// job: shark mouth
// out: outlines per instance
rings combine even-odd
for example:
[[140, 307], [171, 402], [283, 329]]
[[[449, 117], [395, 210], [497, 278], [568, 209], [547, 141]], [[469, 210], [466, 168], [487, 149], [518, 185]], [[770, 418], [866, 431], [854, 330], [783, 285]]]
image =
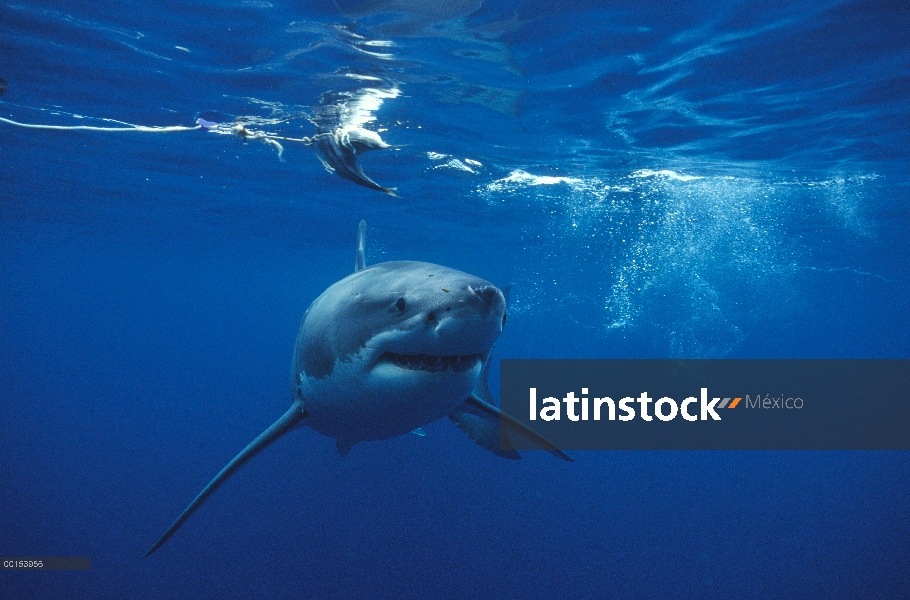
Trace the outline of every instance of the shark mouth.
[[482, 361], [483, 354], [443, 356], [436, 356], [423, 354], [407, 355], [386, 352], [380, 357], [379, 362], [389, 362], [403, 369], [416, 371], [443, 372], [450, 369], [457, 373], [463, 373], [473, 368]]

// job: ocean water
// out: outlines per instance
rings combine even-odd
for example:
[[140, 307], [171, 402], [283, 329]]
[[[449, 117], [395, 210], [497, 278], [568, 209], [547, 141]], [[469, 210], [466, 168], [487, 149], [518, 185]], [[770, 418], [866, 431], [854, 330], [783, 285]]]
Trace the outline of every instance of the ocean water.
[[[226, 461], [284, 412], [291, 401], [290, 361], [300, 316], [321, 291], [353, 270], [356, 223], [368, 221], [367, 262], [408, 259], [442, 263], [511, 287], [508, 324], [496, 347], [496, 357], [907, 358], [910, 353], [910, 41], [910, 9], [904, 2], [599, 2], [352, 0], [12, 3], [0, 5], [0, 117], [16, 123], [90, 127], [207, 125], [171, 132], [34, 129], [0, 121], [0, 555], [92, 557], [90, 572], [0, 572], [0, 598], [902, 598], [910, 587], [910, 456], [901, 452], [578, 452], [572, 465], [538, 451], [508, 462], [480, 450], [447, 421], [425, 426], [426, 434], [359, 445], [343, 460], [331, 440], [306, 429], [287, 435], [239, 472], [156, 555], [139, 558]], [[343, 159], [300, 141], [338, 129], [390, 146]], [[393, 195], [356, 183], [357, 171]], [[230, 129], [235, 124], [250, 132], [245, 142]]]

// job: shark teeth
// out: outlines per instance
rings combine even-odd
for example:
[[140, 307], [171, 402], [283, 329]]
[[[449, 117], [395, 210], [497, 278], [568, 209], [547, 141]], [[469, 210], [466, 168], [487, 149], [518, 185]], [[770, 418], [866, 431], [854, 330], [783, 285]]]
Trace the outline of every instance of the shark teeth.
[[442, 372], [450, 369], [457, 373], [462, 373], [471, 369], [482, 360], [482, 354], [443, 356], [436, 356], [423, 354], [411, 355], [405, 355], [389, 352], [385, 352], [380, 358], [380, 362], [389, 362], [401, 368], [415, 371]]

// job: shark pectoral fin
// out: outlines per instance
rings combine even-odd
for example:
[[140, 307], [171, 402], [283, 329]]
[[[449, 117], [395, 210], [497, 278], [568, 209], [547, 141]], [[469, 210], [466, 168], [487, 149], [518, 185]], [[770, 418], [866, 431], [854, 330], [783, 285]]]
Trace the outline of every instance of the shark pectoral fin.
[[501, 449], [500, 430], [498, 421], [488, 418], [466, 402], [447, 414], [450, 420], [479, 446], [503, 458], [514, 460], [521, 459], [521, 455], [515, 450], [511, 448]]
[[336, 448], [338, 452], [339, 456], [343, 458], [347, 456], [350, 451], [356, 443], [349, 440], [338, 438], [340, 439], [336, 439]]
[[162, 546], [207, 499], [212, 493], [233, 475], [236, 471], [257, 454], [286, 433], [297, 426], [307, 414], [300, 400], [294, 402], [289, 410], [238, 454], [212, 479], [161, 537], [142, 557], [149, 556]]
[[[465, 433], [480, 446], [501, 457], [514, 460], [522, 457], [510, 444], [507, 437], [501, 435], [501, 429], [500, 410], [493, 405], [494, 400], [490, 391], [488, 381], [492, 349], [484, 361], [482, 370], [471, 396], [448, 415], [450, 419]], [[554, 446], [548, 442], [544, 447], [548, 449]]]
[[558, 458], [571, 462], [575, 461], [543, 436], [512, 417], [491, 404], [471, 394], [461, 407], [470, 406], [477, 410], [473, 412], [479, 412], [495, 420], [506, 428], [519, 434], [529, 439]]

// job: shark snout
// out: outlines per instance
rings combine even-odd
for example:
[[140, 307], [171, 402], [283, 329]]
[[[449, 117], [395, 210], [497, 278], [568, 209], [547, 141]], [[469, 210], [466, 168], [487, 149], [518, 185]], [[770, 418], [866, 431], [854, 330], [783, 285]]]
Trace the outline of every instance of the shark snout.
[[423, 330], [437, 346], [430, 350], [421, 350], [424, 354], [451, 355], [485, 354], [495, 342], [502, 330], [505, 321], [506, 303], [503, 293], [494, 285], [478, 281], [476, 285], [463, 284], [455, 297], [433, 310], [427, 312], [424, 317], [427, 327]]
[[487, 285], [474, 288], [468, 285], [469, 298], [478, 304], [482, 315], [486, 315], [492, 312], [504, 312], [505, 308], [505, 299], [501, 291], [496, 287], [492, 285]]

